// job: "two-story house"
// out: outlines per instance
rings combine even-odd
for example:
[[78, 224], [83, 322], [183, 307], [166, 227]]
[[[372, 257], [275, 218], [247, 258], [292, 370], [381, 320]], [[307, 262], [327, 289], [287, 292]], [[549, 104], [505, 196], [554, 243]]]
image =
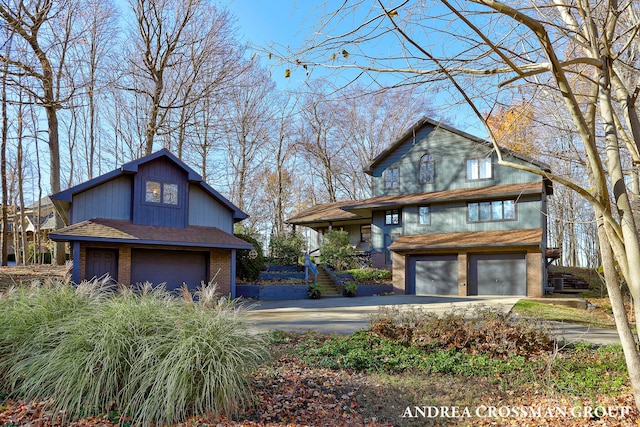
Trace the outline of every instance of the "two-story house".
[[[426, 118], [421, 120], [372, 161], [363, 171], [373, 177], [373, 197], [365, 200], [318, 205], [299, 213], [287, 221], [291, 224], [309, 227], [318, 232], [318, 240], [311, 245], [319, 246], [322, 233], [332, 229], [342, 229], [349, 233], [354, 246], [371, 253], [372, 266], [393, 269], [394, 292], [404, 294], [476, 295], [543, 295], [546, 282], [546, 196], [552, 194], [551, 182], [539, 174], [499, 165], [491, 143], [441, 123]], [[548, 166], [513, 152], [505, 152], [503, 157], [511, 162], [529, 165], [541, 171], [548, 170]]]
[[150, 155], [128, 163], [111, 172], [50, 196], [56, 208], [62, 215], [67, 226], [49, 234], [52, 240], [69, 242], [73, 261], [73, 281], [78, 282], [107, 274], [121, 284], [150, 282], [155, 285], [166, 283], [167, 289], [174, 290], [186, 283], [193, 291], [203, 282], [216, 281], [220, 292], [235, 297], [236, 250], [254, 248], [250, 244], [232, 235], [234, 224], [248, 216], [202, 180], [202, 177], [167, 150], [163, 149]]

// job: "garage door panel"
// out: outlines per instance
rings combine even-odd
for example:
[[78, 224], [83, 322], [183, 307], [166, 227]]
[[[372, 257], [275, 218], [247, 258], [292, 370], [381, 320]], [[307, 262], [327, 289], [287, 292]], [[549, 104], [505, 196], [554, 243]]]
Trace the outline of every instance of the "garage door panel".
[[155, 285], [166, 283], [167, 289], [172, 291], [180, 288], [184, 282], [187, 284], [191, 290], [196, 290], [202, 281], [207, 281], [207, 260], [206, 253], [193, 251], [172, 251], [140, 249], [133, 249], [132, 255], [131, 281], [134, 283], [141, 283], [147, 281]]
[[413, 282], [415, 285], [415, 294], [427, 294], [454, 295], [458, 295], [458, 265], [457, 256], [444, 256], [440, 257], [416, 257], [413, 261], [413, 266], [412, 271], [414, 275]]
[[470, 272], [472, 288], [471, 290], [473, 294], [482, 295], [526, 295], [526, 282], [527, 278], [526, 263], [526, 254], [484, 254], [470, 256]]

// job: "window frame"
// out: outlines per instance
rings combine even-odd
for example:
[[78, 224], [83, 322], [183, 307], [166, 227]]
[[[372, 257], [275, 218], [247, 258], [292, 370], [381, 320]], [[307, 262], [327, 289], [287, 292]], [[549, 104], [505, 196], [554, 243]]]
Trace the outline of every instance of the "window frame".
[[[471, 181], [492, 180], [494, 176], [493, 171], [493, 159], [491, 155], [487, 157], [466, 159], [466, 180]], [[488, 176], [481, 176], [481, 173], [483, 170], [483, 165], [489, 168], [485, 169], [484, 170], [488, 170]], [[473, 177], [474, 173], [478, 176], [475, 178]]]
[[[151, 178], [144, 181], [145, 194], [144, 197], [144, 203], [154, 206], [160, 206], [176, 208], [180, 208], [180, 184], [173, 182], [166, 182]], [[149, 200], [149, 184], [156, 184], [160, 187], [157, 196], [159, 201]], [[168, 201], [169, 187], [175, 191], [175, 203]]]
[[[467, 202], [467, 222], [470, 223], [499, 222], [518, 221], [517, 208], [517, 204], [516, 200], [510, 199], [502, 199], [500, 200], [483, 201], [473, 202]], [[504, 216], [507, 211], [505, 208], [509, 203], [512, 207], [513, 216], [508, 218]], [[495, 209], [498, 204], [500, 204], [500, 216], [494, 215], [496, 211]], [[483, 213], [483, 206], [488, 214], [488, 219]], [[475, 219], [472, 219], [472, 212], [475, 212]], [[475, 209], [471, 208], [475, 205]]]
[[[418, 225], [423, 226], [430, 226], [431, 224], [431, 210], [430, 205], [419, 205], [418, 208], [417, 214], [418, 218]], [[422, 222], [423, 216], [421, 213], [422, 208], [423, 209], [427, 209], [427, 222]]]
[[395, 166], [396, 167], [391, 167], [386, 169], [384, 173], [384, 186], [385, 190], [399, 189], [400, 185], [400, 172], [399, 167]]
[[[402, 209], [397, 208], [399, 209], [388, 209], [384, 211], [385, 213], [385, 218], [384, 220], [385, 226], [400, 226], [402, 222]], [[393, 219], [395, 215], [397, 219], [397, 222], [393, 222]]]
[[[432, 155], [426, 152], [420, 159], [419, 163], [418, 172], [418, 182], [421, 184], [431, 184], [435, 182], [436, 176], [436, 166], [435, 161]], [[423, 180], [423, 165], [425, 170], [424, 176], [425, 178]], [[431, 175], [428, 174], [429, 169], [431, 170]]]

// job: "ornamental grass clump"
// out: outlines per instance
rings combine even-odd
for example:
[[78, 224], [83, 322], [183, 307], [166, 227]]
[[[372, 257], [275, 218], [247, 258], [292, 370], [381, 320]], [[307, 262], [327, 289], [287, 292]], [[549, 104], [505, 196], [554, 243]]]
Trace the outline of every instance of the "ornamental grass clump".
[[[188, 416], [234, 411], [248, 399], [248, 376], [266, 356], [263, 338], [250, 331], [238, 306], [226, 298], [214, 298], [215, 285], [203, 285], [198, 297], [178, 298], [167, 292], [163, 286], [153, 287], [146, 283], [137, 289], [121, 288], [119, 292], [103, 292], [99, 298], [90, 299], [83, 297], [74, 311], [34, 329], [35, 344], [27, 349], [15, 348], [3, 355], [0, 363], [10, 360], [12, 365], [0, 378], [3, 383], [12, 385], [11, 392], [24, 399], [51, 399], [51, 409], [73, 416], [89, 412], [104, 413], [115, 410], [141, 425], [168, 424], [184, 421]], [[59, 285], [59, 291], [64, 294], [81, 289], [68, 285]], [[0, 303], [0, 307], [18, 295], [9, 295]]]

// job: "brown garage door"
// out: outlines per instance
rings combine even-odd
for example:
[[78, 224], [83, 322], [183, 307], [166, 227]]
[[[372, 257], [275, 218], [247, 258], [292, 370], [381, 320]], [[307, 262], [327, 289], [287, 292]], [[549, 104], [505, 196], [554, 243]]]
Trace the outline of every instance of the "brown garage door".
[[175, 290], [180, 288], [184, 282], [192, 290], [196, 290], [202, 281], [208, 282], [208, 256], [207, 252], [187, 251], [154, 250], [148, 249], [132, 249], [131, 282], [136, 283], [150, 282], [154, 285], [165, 283], [168, 290]]

